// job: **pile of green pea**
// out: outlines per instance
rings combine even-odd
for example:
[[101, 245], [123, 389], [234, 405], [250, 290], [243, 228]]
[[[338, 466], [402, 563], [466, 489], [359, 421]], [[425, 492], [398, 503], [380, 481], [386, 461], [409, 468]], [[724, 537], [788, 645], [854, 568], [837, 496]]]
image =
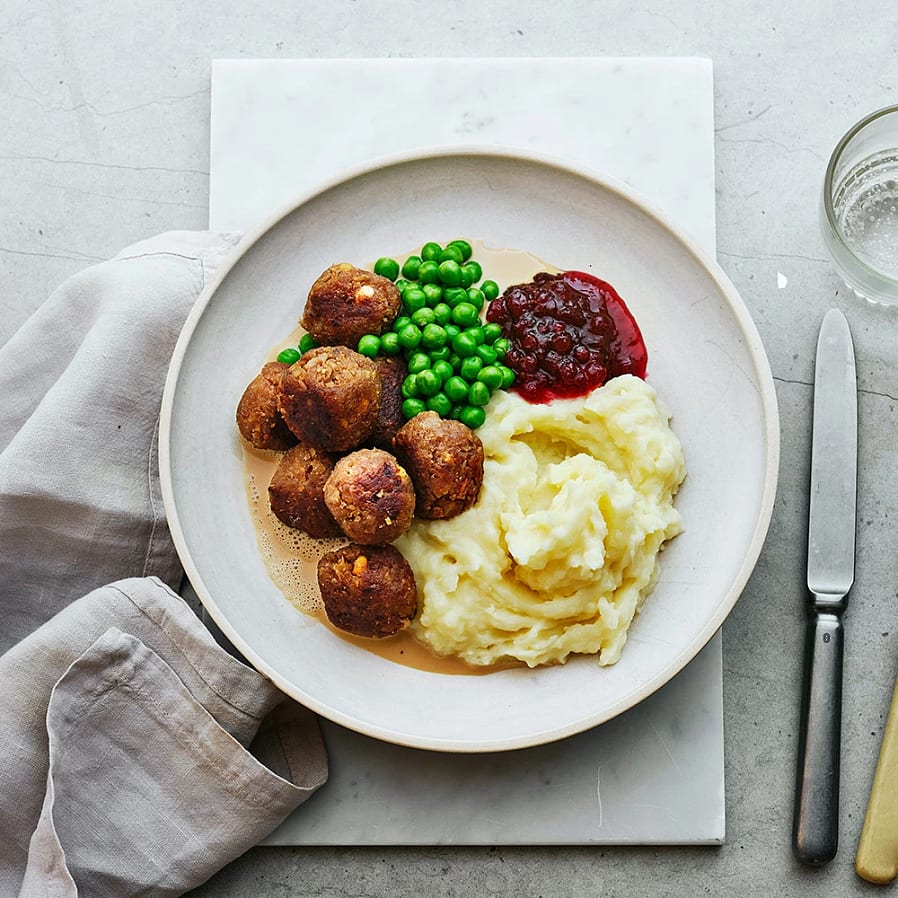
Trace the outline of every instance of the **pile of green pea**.
[[[374, 272], [393, 281], [401, 293], [401, 312], [388, 331], [381, 335], [367, 334], [358, 341], [357, 352], [368, 357], [403, 355], [408, 373], [401, 386], [403, 415], [407, 420], [428, 409], [460, 421], [475, 430], [485, 422], [485, 407], [496, 389], [508, 389], [514, 381], [514, 372], [502, 362], [509, 347], [498, 324], [482, 322], [481, 313], [486, 303], [498, 297], [499, 288], [495, 281], [482, 279], [482, 266], [472, 258], [472, 248], [469, 242], [458, 238], [443, 246], [436, 242], [425, 243], [418, 254], [410, 255], [403, 264], [384, 256], [375, 263]], [[318, 344], [306, 333], [295, 347], [287, 347], [278, 354], [277, 361], [290, 365]]]
[[482, 280], [482, 266], [472, 258], [472, 247], [468, 241], [457, 239], [443, 246], [436, 242], [425, 243], [418, 254], [410, 255], [402, 265], [392, 258], [382, 257], [375, 263], [374, 272], [395, 282], [402, 299], [401, 312], [389, 330], [381, 335], [367, 334], [358, 341], [357, 352], [368, 357], [403, 355], [409, 371], [401, 387], [403, 415], [407, 420], [426, 410], [436, 411], [441, 417], [458, 419], [473, 430], [484, 424], [486, 406], [495, 390], [508, 388], [514, 381], [514, 372], [502, 363], [509, 346], [498, 325], [481, 321], [481, 313], [485, 304], [498, 296], [499, 288], [494, 280]]

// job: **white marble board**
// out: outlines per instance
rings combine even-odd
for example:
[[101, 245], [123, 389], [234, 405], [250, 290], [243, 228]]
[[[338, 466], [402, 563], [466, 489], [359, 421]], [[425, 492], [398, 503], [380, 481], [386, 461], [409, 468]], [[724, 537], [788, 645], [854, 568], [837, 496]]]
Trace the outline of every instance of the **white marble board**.
[[[527, 59], [223, 60], [213, 63], [211, 129], [210, 228], [246, 231], [321, 181], [368, 159], [435, 145], [480, 145], [527, 149], [586, 167], [629, 183], [710, 251], [715, 247], [712, 66], [706, 59]], [[331, 763], [330, 782], [265, 841], [271, 845], [443, 844], [716, 844], [725, 834], [721, 640], [719, 633], [682, 673], [643, 704], [592, 731], [550, 745], [513, 752], [473, 755], [430, 753], [382, 743], [323, 722]]]

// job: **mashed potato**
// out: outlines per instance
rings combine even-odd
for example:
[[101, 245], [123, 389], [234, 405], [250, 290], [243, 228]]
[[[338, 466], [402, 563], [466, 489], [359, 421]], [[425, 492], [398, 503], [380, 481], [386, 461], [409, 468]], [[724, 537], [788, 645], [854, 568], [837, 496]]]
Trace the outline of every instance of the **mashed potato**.
[[598, 653], [600, 665], [611, 665], [619, 659], [631, 622], [657, 579], [657, 555], [664, 541], [681, 532], [681, 520], [672, 499], [686, 474], [682, 448], [651, 386], [628, 374], [581, 398], [533, 406], [512, 393], [497, 393], [479, 433], [485, 449], [484, 484], [476, 506], [449, 521], [417, 521], [396, 544], [415, 570], [421, 611], [413, 624], [415, 635], [440, 655], [457, 655], [473, 665], [488, 665], [514, 658], [533, 666], [566, 660], [570, 653]]

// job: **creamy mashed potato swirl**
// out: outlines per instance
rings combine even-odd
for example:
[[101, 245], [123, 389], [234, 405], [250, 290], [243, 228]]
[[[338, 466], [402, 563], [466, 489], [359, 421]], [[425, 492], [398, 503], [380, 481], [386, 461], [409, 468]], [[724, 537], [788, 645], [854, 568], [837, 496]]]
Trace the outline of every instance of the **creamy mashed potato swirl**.
[[512, 393], [497, 393], [479, 433], [485, 452], [484, 484], [476, 506], [449, 521], [417, 521], [396, 544], [412, 565], [418, 583], [420, 612], [413, 624], [415, 635], [440, 655], [456, 655], [477, 666], [517, 659], [531, 666], [565, 661], [571, 653], [598, 654], [602, 666], [618, 661], [631, 623], [658, 577], [657, 555], [664, 542], [680, 533], [683, 525], [672, 500], [686, 474], [682, 448], [652, 387], [640, 379], [626, 374], [581, 398], [534, 406]]

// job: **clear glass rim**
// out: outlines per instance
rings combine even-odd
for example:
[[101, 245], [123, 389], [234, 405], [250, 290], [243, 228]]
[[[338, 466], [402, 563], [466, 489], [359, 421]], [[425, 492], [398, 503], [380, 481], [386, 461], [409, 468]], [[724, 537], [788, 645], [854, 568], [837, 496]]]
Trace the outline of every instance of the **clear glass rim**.
[[896, 282], [868, 264], [854, 252], [845, 240], [837, 223], [832, 203], [832, 192], [835, 169], [843, 152], [850, 141], [869, 125], [875, 121], [885, 116], [898, 113], [898, 104], [884, 107], [869, 114], [854, 124], [841, 138], [832, 152], [824, 177], [823, 192], [823, 208], [830, 231], [835, 239], [865, 273], [877, 280], [883, 280], [890, 283]]

